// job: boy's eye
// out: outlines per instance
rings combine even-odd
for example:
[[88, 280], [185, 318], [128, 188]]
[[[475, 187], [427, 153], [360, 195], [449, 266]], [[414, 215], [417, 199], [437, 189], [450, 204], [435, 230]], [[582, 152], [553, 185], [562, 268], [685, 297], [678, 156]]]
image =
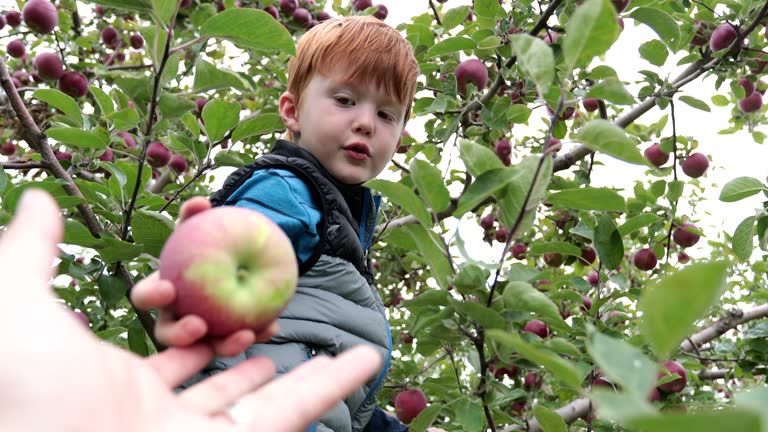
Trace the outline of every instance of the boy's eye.
[[385, 120], [390, 120], [394, 118], [389, 114], [387, 112], [381, 111], [379, 113], [379, 117]]
[[350, 98], [338, 96], [335, 98], [338, 103], [342, 105], [348, 105], [352, 104], [352, 100]]

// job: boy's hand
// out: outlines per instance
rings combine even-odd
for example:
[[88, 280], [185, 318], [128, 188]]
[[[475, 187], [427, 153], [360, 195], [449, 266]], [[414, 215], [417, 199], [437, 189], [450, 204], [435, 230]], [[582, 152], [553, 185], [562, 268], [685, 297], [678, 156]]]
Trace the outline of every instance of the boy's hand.
[[[189, 315], [177, 320], [169, 309], [175, 298], [176, 292], [172, 284], [168, 281], [160, 279], [157, 271], [136, 284], [131, 291], [131, 301], [137, 308], [146, 310], [155, 308], [159, 308], [159, 316], [156, 324], [155, 335], [160, 342], [166, 345], [178, 347], [186, 347], [200, 341], [207, 333], [207, 326], [203, 319], [195, 315]], [[251, 330], [240, 330], [224, 338], [208, 338], [204, 340], [211, 345], [217, 355], [228, 357], [238, 355], [253, 343], [267, 341], [276, 333], [278, 328], [275, 321], [269, 328], [258, 334]], [[180, 223], [188, 218], [211, 208], [210, 202], [202, 197], [196, 197], [187, 201], [181, 206], [179, 219]]]

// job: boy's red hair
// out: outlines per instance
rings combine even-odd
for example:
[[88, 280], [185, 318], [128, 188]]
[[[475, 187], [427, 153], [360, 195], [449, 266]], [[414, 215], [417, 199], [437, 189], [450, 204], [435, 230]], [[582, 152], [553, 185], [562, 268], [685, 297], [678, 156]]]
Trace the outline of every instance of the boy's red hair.
[[302, 93], [316, 72], [327, 76], [336, 66], [348, 71], [346, 80], [357, 83], [371, 83], [395, 97], [405, 108], [404, 123], [409, 119], [419, 73], [419, 67], [410, 44], [394, 28], [371, 16], [353, 16], [330, 19], [314, 27], [299, 39], [297, 46], [297, 54], [288, 61], [288, 91], [294, 95], [296, 104], [300, 106]]

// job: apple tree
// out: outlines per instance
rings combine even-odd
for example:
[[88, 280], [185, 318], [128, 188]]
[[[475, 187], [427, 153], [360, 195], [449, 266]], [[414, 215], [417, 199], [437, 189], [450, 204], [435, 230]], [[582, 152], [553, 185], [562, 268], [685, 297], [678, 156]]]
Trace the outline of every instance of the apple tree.
[[[456, 431], [569, 430], [760, 431], [768, 424], [766, 382], [768, 199], [744, 215], [734, 232], [705, 232], [698, 208], [711, 186], [703, 181], [717, 161], [700, 151], [696, 126], [679, 121], [676, 112], [732, 106], [727, 133], [748, 131], [757, 143], [765, 140], [764, 75], [768, 2], [662, 1], [649, 0], [431, 1], [398, 28], [413, 46], [422, 69], [410, 127], [423, 127], [423, 133], [406, 134], [391, 169], [368, 185], [386, 197], [374, 256], [378, 290], [386, 304], [393, 335], [393, 362], [379, 402], [419, 431], [433, 426]], [[224, 0], [19, 0], [0, 9], [0, 199], [0, 224], [8, 222], [24, 188], [40, 187], [54, 195], [67, 221], [55, 289], [64, 305], [88, 320], [89, 329], [102, 339], [146, 356], [162, 348], [152, 337], [153, 313], [134, 309], [127, 296], [133, 284], [156, 269], [161, 248], [175, 226], [180, 203], [192, 196], [210, 196], [230, 170], [261, 156], [282, 133], [276, 102], [286, 86], [285, 65], [303, 31], [334, 15], [371, 14], [387, 21], [388, 8], [368, 1]], [[621, 33], [650, 29], [656, 37], [638, 46], [642, 80], [628, 83], [603, 58]], [[725, 212], [731, 202], [767, 194], [766, 181], [736, 173], [717, 192]], [[594, 180], [604, 170], [643, 167], [632, 188], [599, 187]], [[687, 94], [687, 85], [714, 77], [709, 101]], [[676, 60], [678, 75], [666, 76], [660, 68]]]

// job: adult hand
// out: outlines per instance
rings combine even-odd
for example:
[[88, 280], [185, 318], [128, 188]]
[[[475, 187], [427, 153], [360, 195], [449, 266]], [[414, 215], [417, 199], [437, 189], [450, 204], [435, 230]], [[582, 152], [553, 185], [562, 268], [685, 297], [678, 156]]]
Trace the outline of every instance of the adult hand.
[[[197, 343], [203, 342], [211, 346], [217, 355], [227, 357], [235, 356], [254, 343], [267, 341], [278, 331], [276, 322], [262, 332], [257, 334], [250, 330], [241, 330], [223, 338], [214, 338], [206, 335], [207, 331], [207, 325], [203, 319], [195, 315], [188, 315], [180, 319], [176, 318], [169, 309], [175, 298], [175, 288], [169, 281], [160, 279], [158, 272], [154, 272], [146, 278], [137, 283], [132, 289], [130, 297], [133, 305], [140, 309], [147, 310], [157, 308], [159, 312], [155, 330], [155, 335], [158, 341], [168, 346], [185, 347]], [[179, 223], [197, 214], [210, 209], [211, 205], [209, 201], [202, 197], [196, 197], [186, 201], [180, 208]]]
[[[55, 204], [48, 194], [30, 189], [22, 196], [15, 218], [0, 240], [0, 290], [4, 299], [0, 304], [0, 339], [4, 343], [0, 362], [0, 430], [48, 431], [58, 430], [134, 432], [139, 430], [166, 431], [302, 431], [315, 419], [370, 378], [379, 369], [381, 360], [373, 349], [361, 346], [335, 358], [318, 357], [274, 381], [274, 365], [266, 358], [253, 358], [201, 382], [178, 394], [171, 390], [203, 367], [214, 356], [210, 345], [198, 344], [185, 348], [172, 348], [148, 358], [142, 358], [103, 342], [87, 331], [68, 309], [55, 300], [48, 285], [52, 274], [52, 265], [62, 233], [62, 222]], [[238, 423], [234, 422], [227, 409], [237, 401]]]

